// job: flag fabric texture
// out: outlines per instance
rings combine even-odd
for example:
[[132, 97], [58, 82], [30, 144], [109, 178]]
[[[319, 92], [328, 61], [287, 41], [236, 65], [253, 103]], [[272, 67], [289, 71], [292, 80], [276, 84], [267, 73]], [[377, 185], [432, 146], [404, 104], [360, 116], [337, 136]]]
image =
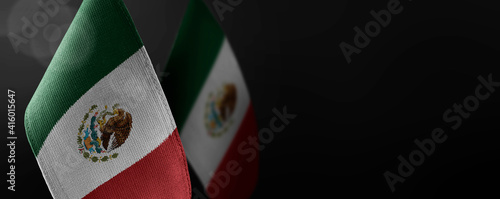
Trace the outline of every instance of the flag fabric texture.
[[248, 198], [252, 193], [257, 181], [258, 173], [258, 151], [257, 126], [249, 93], [235, 55], [227, 38], [206, 5], [202, 0], [190, 0], [189, 4], [166, 68], [169, 75], [164, 81], [168, 99], [172, 105], [172, 111], [179, 127], [181, 138], [189, 163], [203, 185], [206, 192], [210, 198]]
[[65, 36], [55, 54], [26, 110], [25, 121], [27, 137], [53, 198], [191, 198], [191, 188], [186, 159], [177, 129], [168, 104], [147, 53], [124, 4], [121, 0], [84, 0]]

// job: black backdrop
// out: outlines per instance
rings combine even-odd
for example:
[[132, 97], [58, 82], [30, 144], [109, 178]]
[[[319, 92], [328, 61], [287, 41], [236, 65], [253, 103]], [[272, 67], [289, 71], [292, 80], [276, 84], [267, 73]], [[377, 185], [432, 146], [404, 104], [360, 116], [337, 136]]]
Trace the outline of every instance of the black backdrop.
[[[500, 81], [497, 57], [499, 50], [498, 8], [487, 0], [441, 1], [401, 0], [402, 12], [393, 16], [390, 24], [382, 29], [360, 53], [352, 55], [352, 62], [348, 64], [338, 45], [343, 41], [353, 45], [355, 25], [364, 30], [365, 23], [374, 20], [369, 11], [387, 9], [388, 1], [284, 1], [244, 0], [231, 12], [227, 12], [220, 23], [232, 44], [246, 78], [260, 128], [267, 127], [273, 115], [272, 109], [286, 106], [288, 112], [299, 115], [261, 151], [259, 180], [252, 198], [335, 198], [379, 197], [402, 198], [435, 198], [459, 196], [481, 196], [496, 195], [499, 174], [497, 134], [499, 128], [500, 93], [492, 93], [489, 99], [480, 102], [479, 107], [455, 132], [442, 119], [444, 112], [473, 93], [479, 82], [477, 77], [492, 74], [492, 79]], [[51, 197], [24, 135], [22, 124], [22, 114], [44, 72], [49, 56], [36, 56], [14, 51], [6, 35], [10, 31], [9, 26], [16, 18], [12, 13], [17, 12], [14, 0], [0, 2], [0, 65], [2, 77], [2, 90], [13, 89], [17, 91], [17, 131], [19, 138], [17, 145], [17, 191], [12, 196], [18, 198], [33, 194], [40, 198]], [[160, 69], [164, 66], [187, 2], [186, 0], [140, 1], [125, 0], [153, 62]], [[402, 183], [396, 185], [396, 191], [392, 193], [384, 177], [386, 171], [397, 173], [400, 155], [406, 158], [417, 148], [413, 140], [429, 138], [433, 128], [443, 128], [448, 137], [446, 142], [437, 145], [435, 151]], [[82, 0], [71, 0], [67, 6], [75, 11]], [[56, 23], [60, 25], [71, 21], [71, 9], [67, 17]], [[4, 164], [8, 153], [4, 144], [2, 155]], [[3, 180], [3, 189], [7, 194], [7, 183]], [[198, 182], [193, 181], [193, 186], [200, 186]], [[4, 165], [2, 171], [9, 172]], [[215, 0], [205, 0], [210, 4]]]

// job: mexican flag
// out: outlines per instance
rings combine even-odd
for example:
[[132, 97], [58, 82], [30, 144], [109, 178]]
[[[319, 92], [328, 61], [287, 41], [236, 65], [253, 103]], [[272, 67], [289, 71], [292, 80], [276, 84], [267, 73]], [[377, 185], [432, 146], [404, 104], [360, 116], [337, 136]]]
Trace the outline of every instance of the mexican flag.
[[256, 183], [258, 174], [258, 153], [257, 126], [249, 94], [238, 63], [230, 44], [216, 21], [202, 0], [190, 0], [187, 10], [167, 65], [166, 70], [169, 74], [164, 81], [168, 99], [173, 106], [172, 110], [179, 128], [181, 138], [189, 163], [203, 185], [206, 192], [210, 198], [248, 198], [252, 193]]
[[186, 158], [171, 111], [144, 46], [136, 30], [125, 6], [121, 0], [84, 0], [28, 106], [25, 115], [25, 125], [28, 139], [53, 198], [191, 198], [191, 189]]

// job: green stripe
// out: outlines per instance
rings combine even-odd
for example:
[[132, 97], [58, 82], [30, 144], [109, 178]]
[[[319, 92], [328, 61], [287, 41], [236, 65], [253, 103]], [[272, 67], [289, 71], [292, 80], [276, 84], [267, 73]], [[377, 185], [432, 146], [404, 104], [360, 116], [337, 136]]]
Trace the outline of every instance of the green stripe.
[[[45, 140], [57, 122], [70, 107], [96, 83], [140, 49], [143, 45], [125, 6], [121, 0], [84, 0], [53, 58], [26, 110], [25, 117], [25, 126], [28, 139], [34, 153], [37, 156]], [[78, 130], [77, 126], [72, 129], [67, 129], [68, 134]]]
[[190, 0], [185, 16], [182, 23], [170, 57], [165, 70], [171, 75], [166, 77], [162, 83], [174, 117], [179, 130], [181, 130], [203, 86], [219, 52], [224, 38], [224, 34], [216, 21], [202, 0]]

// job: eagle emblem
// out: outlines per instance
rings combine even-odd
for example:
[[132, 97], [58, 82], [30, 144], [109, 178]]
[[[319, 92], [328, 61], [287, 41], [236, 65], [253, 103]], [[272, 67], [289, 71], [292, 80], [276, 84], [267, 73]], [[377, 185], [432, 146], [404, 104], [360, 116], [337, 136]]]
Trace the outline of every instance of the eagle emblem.
[[118, 153], [114, 153], [113, 151], [123, 145], [129, 136], [132, 128], [132, 117], [131, 113], [127, 112], [123, 109], [119, 108], [119, 104], [114, 104], [109, 111], [107, 104], [100, 112], [97, 105], [92, 105], [83, 117], [82, 124], [79, 126], [77, 139], [79, 153], [84, 155], [82, 156], [92, 162], [104, 162], [118, 157]]
[[208, 99], [205, 108], [205, 125], [207, 129], [208, 133], [211, 137], [218, 137], [224, 134], [232, 124], [233, 122], [231, 117], [235, 109], [237, 100], [237, 90], [235, 84], [229, 83], [225, 84], [215, 92], [209, 93]]

